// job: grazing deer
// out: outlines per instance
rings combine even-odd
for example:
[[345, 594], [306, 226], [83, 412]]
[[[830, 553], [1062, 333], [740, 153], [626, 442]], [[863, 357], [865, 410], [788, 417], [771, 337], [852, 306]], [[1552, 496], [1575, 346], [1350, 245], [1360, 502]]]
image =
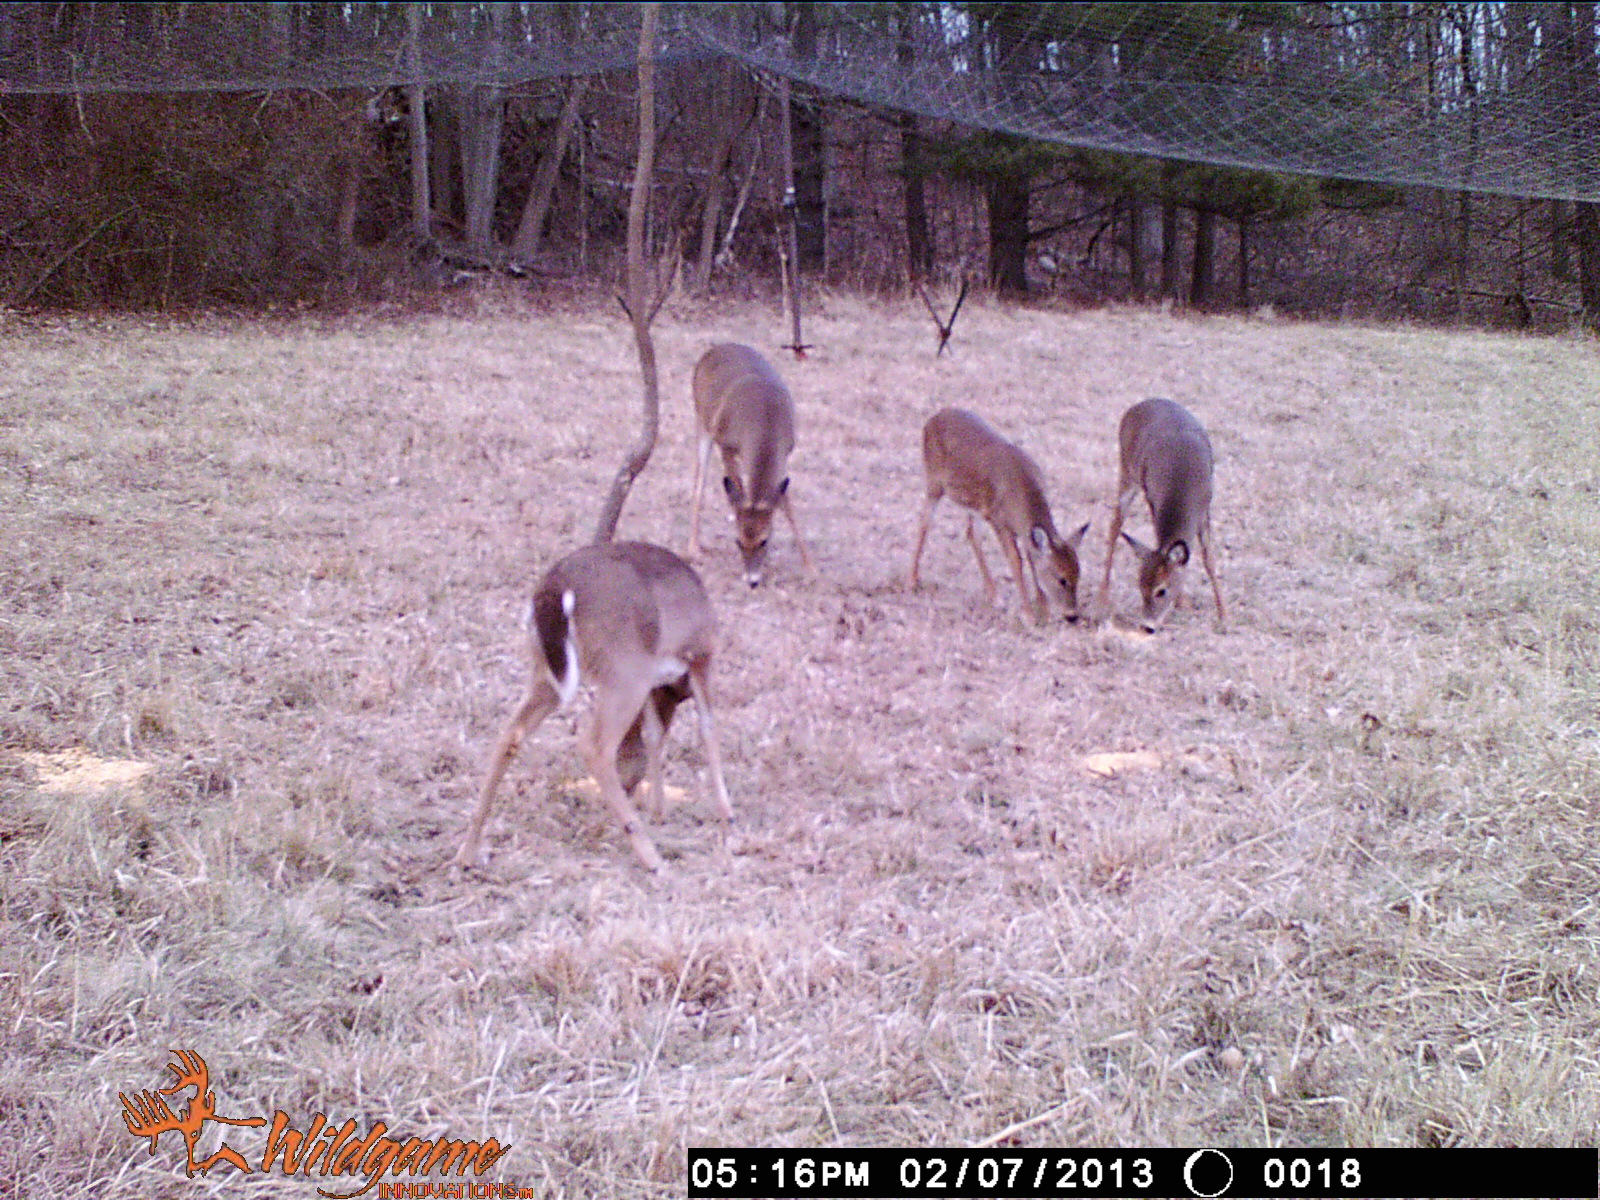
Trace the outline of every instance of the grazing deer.
[[[1043, 623], [1048, 611], [1047, 591], [1054, 595], [1068, 621], [1077, 621], [1078, 549], [1088, 529], [1087, 522], [1066, 540], [1056, 532], [1038, 466], [1023, 450], [1004, 439], [973, 413], [946, 407], [928, 420], [922, 435], [927, 494], [911, 564], [910, 585], [918, 588], [920, 558], [936, 504], [946, 494], [990, 523], [1009, 562], [1024, 604]], [[972, 514], [968, 514], [967, 535], [982, 574], [988, 603], [993, 605], [997, 594], [976, 536]], [[1032, 585], [1025, 573], [1019, 542], [1023, 543]]]
[[1126, 512], [1142, 489], [1150, 510], [1157, 547], [1147, 547], [1128, 534], [1122, 534], [1135, 551], [1139, 565], [1138, 581], [1143, 603], [1142, 624], [1154, 633], [1181, 599], [1184, 570], [1197, 543], [1214, 593], [1219, 629], [1225, 626], [1225, 612], [1210, 547], [1210, 507], [1213, 485], [1213, 451], [1205, 429], [1189, 410], [1168, 399], [1149, 399], [1129, 407], [1120, 422], [1120, 478], [1109, 538], [1099, 606], [1106, 611], [1114, 555]]
[[811, 559], [789, 503], [786, 464], [794, 445], [794, 406], [789, 391], [773, 367], [757, 351], [743, 345], [723, 343], [709, 349], [694, 368], [692, 391], [700, 434], [694, 479], [688, 552], [691, 556], [700, 554], [699, 521], [706, 471], [713, 444], [721, 451], [724, 467], [723, 485], [735, 517], [738, 543], [743, 557], [745, 578], [752, 589], [760, 584], [775, 509], [781, 508], [793, 530], [805, 567], [811, 570]]
[[716, 621], [701, 580], [687, 563], [665, 548], [638, 542], [592, 544], [562, 559], [547, 572], [532, 598], [529, 651], [535, 675], [502, 735], [492, 759], [466, 839], [454, 860], [463, 867], [479, 861], [482, 830], [496, 789], [522, 739], [533, 732], [546, 717], [575, 697], [581, 678], [592, 680], [598, 692], [591, 718], [580, 739], [587, 765], [642, 865], [656, 871], [663, 863], [629, 798], [648, 771], [656, 819], [663, 815], [661, 760], [665, 732], [679, 703], [693, 696], [720, 814], [732, 819], [712, 717], [708, 685]]

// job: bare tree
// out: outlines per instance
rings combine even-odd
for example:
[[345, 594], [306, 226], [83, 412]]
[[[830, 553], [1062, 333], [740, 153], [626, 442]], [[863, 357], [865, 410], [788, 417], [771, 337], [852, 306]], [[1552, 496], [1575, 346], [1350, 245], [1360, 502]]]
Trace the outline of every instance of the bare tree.
[[707, 106], [712, 148], [707, 170], [701, 216], [700, 242], [692, 277], [694, 291], [703, 293], [708, 287], [727, 188], [725, 179], [739, 132], [741, 111], [746, 109], [744, 97], [735, 90], [736, 70], [730, 62], [720, 60], [713, 69], [713, 84]]
[[649, 327], [653, 315], [652, 280], [645, 257], [644, 230], [654, 170], [655, 124], [654, 64], [659, 4], [651, 2], [642, 4], [638, 64], [639, 115], [637, 159], [630, 200], [627, 235], [628, 297], [626, 307], [632, 321], [642, 377], [643, 404], [641, 436], [617, 472], [598, 521], [594, 540], [601, 543], [612, 540], [631, 486], [647, 464], [655, 446], [659, 427], [659, 391], [656, 358]]
[[[900, 141], [902, 185], [904, 190], [904, 211], [909, 278], [918, 284], [933, 272], [933, 244], [927, 215], [924, 154], [919, 118], [914, 112], [904, 111], [896, 115]], [[901, 3], [896, 10], [897, 23], [896, 62], [903, 69], [914, 69], [916, 61], [915, 31], [919, 17], [915, 6]]]
[[[488, 256], [493, 250], [493, 218], [497, 196], [500, 153], [504, 119], [503, 89], [495, 84], [465, 89], [459, 114], [462, 125], [461, 151], [463, 182], [466, 205], [466, 242], [476, 252]], [[491, 25], [488, 51], [495, 60], [501, 55], [504, 19], [510, 4], [494, 3], [488, 6]]]
[[1190, 303], [1196, 308], [1206, 308], [1212, 304], [1214, 298], [1217, 213], [1208, 207], [1196, 206], [1195, 211], [1195, 227], [1190, 294]]
[[[1580, 296], [1585, 322], [1592, 328], [1600, 328], [1600, 205], [1592, 201], [1581, 200], [1574, 203], [1572, 230], [1578, 253]], [[1570, 57], [1573, 75], [1572, 96], [1593, 95], [1600, 86], [1600, 68], [1596, 64], [1596, 20], [1600, 15], [1594, 2], [1572, 5]], [[1581, 114], [1581, 123], [1574, 121], [1576, 128], [1592, 136], [1596, 114], [1574, 102], [1575, 116]]]
[[419, 47], [419, 34], [423, 5], [417, 1], [407, 5], [408, 35], [407, 47], [414, 81], [406, 87], [410, 144], [411, 203], [413, 234], [420, 243], [431, 238], [431, 202], [429, 182], [429, 161], [426, 114], [426, 88], [422, 81]]
[[579, 76], [571, 80], [564, 103], [551, 139], [551, 145], [539, 165], [511, 247], [512, 257], [521, 262], [531, 262], [537, 255], [561, 165], [578, 122], [581, 103], [590, 83], [589, 76]]

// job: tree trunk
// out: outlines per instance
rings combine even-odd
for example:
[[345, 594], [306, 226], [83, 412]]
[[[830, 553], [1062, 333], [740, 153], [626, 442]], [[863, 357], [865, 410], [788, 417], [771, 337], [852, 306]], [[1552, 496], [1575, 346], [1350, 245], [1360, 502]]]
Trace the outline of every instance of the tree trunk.
[[1127, 200], [1129, 271], [1129, 291], [1131, 298], [1137, 300], [1145, 298], [1147, 258], [1145, 203], [1139, 196], [1130, 196]]
[[1573, 234], [1578, 258], [1580, 293], [1585, 323], [1592, 329], [1600, 329], [1600, 204], [1579, 201], [1574, 204]]
[[462, 216], [460, 181], [462, 177], [459, 112], [463, 88], [443, 87], [435, 90], [432, 107], [432, 131], [429, 162], [433, 211], [445, 222], [459, 229]]
[[[461, 116], [463, 123], [462, 144], [463, 189], [465, 201], [465, 239], [469, 247], [486, 258], [491, 257], [494, 248], [493, 221], [497, 197], [500, 150], [504, 119], [503, 91], [497, 84], [470, 88], [466, 91]], [[502, 2], [489, 5], [492, 28], [490, 47], [491, 60], [497, 60], [500, 54], [502, 28], [507, 5]]]
[[1162, 212], [1162, 255], [1161, 294], [1166, 299], [1179, 299], [1179, 267], [1177, 238], [1178, 208], [1172, 193], [1177, 168], [1175, 163], [1167, 161], [1162, 164], [1163, 195]]
[[524, 263], [530, 263], [536, 258], [559, 172], [579, 117], [579, 107], [590, 82], [589, 76], [581, 76], [572, 80], [554, 131], [550, 148], [540, 162], [511, 247], [512, 258]]
[[645, 260], [644, 232], [653, 177], [655, 134], [654, 58], [659, 5], [654, 2], [641, 4], [641, 27], [637, 63], [639, 100], [637, 156], [629, 206], [627, 238], [629, 308], [641, 370], [643, 411], [640, 437], [619, 469], [600, 514], [594, 539], [596, 543], [612, 541], [632, 484], [646, 466], [656, 444], [659, 426], [659, 389], [656, 356], [649, 328], [652, 300], [652, 275]]
[[1203, 309], [1209, 307], [1213, 300], [1215, 273], [1215, 237], [1217, 217], [1213, 211], [1201, 208], [1196, 210], [1194, 249], [1190, 302], [1194, 307]]
[[461, 147], [463, 192], [465, 203], [465, 240], [469, 247], [487, 257], [493, 249], [493, 219], [497, 192], [499, 157], [504, 109], [501, 88], [491, 86], [471, 88], [467, 91], [461, 111], [462, 125]]
[[990, 179], [986, 194], [990, 241], [990, 282], [999, 295], [1014, 298], [1026, 297], [1028, 290], [1026, 263], [1028, 246], [1030, 189], [1027, 179], [1008, 173], [1000, 173]]
[[1249, 222], [1242, 218], [1238, 221], [1238, 307], [1247, 311], [1250, 303], [1249, 294]]
[[[1576, 138], [1593, 140], [1595, 115], [1592, 109], [1584, 113], [1582, 98], [1591, 95], [1600, 81], [1600, 64], [1596, 63], [1596, 34], [1597, 4], [1590, 2], [1573, 5], [1573, 62], [1574, 72], [1572, 105], [1581, 122], [1575, 122]], [[1573, 238], [1578, 260], [1580, 293], [1585, 323], [1592, 329], [1600, 329], [1600, 206], [1591, 201], [1576, 201], [1573, 206]]]
[[731, 214], [722, 236], [720, 245], [712, 261], [716, 267], [726, 269], [734, 263], [733, 246], [741, 219], [761, 166], [763, 150], [760, 130], [764, 120], [766, 110], [767, 92], [763, 89], [758, 94], [755, 117], [752, 127], [756, 130], [749, 164], [743, 183], [739, 185]]
[[709, 104], [710, 118], [716, 125], [709, 135], [715, 140], [707, 172], [701, 215], [699, 247], [691, 274], [691, 286], [696, 293], [703, 294], [709, 289], [709, 279], [714, 260], [726, 191], [725, 176], [732, 158], [740, 105], [732, 101], [734, 69], [728, 63], [719, 63], [716, 69], [716, 94], [720, 101]]
[[418, 42], [422, 10], [420, 2], [407, 4], [408, 34], [407, 45], [414, 82], [406, 87], [410, 148], [411, 202], [411, 225], [414, 238], [421, 244], [431, 239], [431, 200], [429, 184], [429, 155], [426, 114], [426, 88], [422, 82], [419, 46]]
[[337, 160], [336, 167], [338, 181], [339, 201], [335, 232], [335, 247], [337, 272], [342, 275], [349, 271], [354, 245], [354, 230], [358, 208], [357, 204], [359, 193], [360, 171], [352, 155], [344, 154]]
[[905, 221], [909, 273], [912, 281], [920, 281], [932, 274], [934, 251], [928, 220], [925, 190], [925, 169], [922, 164], [922, 142], [917, 115], [903, 112], [899, 117]]
[[1558, 199], [1548, 201], [1549, 223], [1549, 272], [1556, 281], [1565, 282], [1571, 279], [1570, 231], [1565, 202]]
[[[896, 119], [900, 134], [901, 168], [909, 277], [915, 283], [926, 279], [932, 272], [934, 256], [927, 215], [925, 181], [919, 118], [912, 112], [900, 112]], [[897, 5], [897, 62], [903, 70], [914, 70], [916, 54], [913, 34], [918, 15], [914, 5]]]

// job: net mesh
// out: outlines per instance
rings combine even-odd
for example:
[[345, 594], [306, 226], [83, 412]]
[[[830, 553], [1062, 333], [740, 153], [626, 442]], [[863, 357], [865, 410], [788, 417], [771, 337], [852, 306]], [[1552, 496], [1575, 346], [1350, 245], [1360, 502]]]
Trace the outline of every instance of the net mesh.
[[[1248, 168], [1530, 197], [1600, 200], [1600, 88], [1594, 5], [1414, 4], [1357, 5], [995, 4], [662, 5], [659, 58], [669, 62], [721, 56], [859, 102], [1065, 145]], [[390, 86], [417, 83], [512, 87], [539, 79], [631, 69], [637, 50], [639, 7], [601, 4], [99, 5], [17, 4], [0, 11], [0, 87], [11, 93], [239, 91]]]

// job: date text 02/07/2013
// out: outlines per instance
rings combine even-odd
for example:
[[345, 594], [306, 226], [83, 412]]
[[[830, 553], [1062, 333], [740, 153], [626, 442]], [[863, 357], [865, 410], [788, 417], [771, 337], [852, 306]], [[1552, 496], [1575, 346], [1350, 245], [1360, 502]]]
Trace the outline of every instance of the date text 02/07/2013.
[[1111, 1149], [1015, 1148], [989, 1149], [799, 1148], [692, 1148], [688, 1153], [688, 1197], [1074, 1197], [1087, 1200], [1097, 1197], [1159, 1196], [1300, 1198], [1417, 1195], [1482, 1200], [1527, 1196], [1598, 1196], [1600, 1153], [1593, 1149], [1358, 1149], [1322, 1151], [1215, 1148]]

